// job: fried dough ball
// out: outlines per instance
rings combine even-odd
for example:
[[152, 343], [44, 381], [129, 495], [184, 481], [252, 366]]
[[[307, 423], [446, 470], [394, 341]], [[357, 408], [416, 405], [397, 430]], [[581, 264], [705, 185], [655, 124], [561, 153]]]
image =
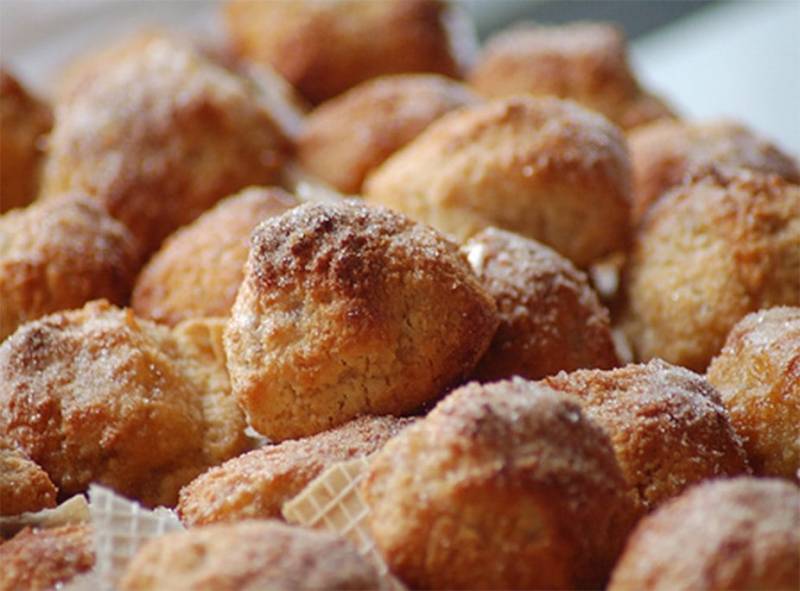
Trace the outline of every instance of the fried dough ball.
[[201, 475], [181, 490], [178, 510], [183, 522], [191, 526], [204, 525], [217, 522], [231, 522], [257, 518], [280, 518], [283, 504], [301, 492], [305, 486], [327, 468], [335, 463], [369, 455], [381, 447], [391, 438], [412, 422], [412, 418], [397, 418], [389, 416], [363, 416], [331, 430], [302, 439], [285, 441], [281, 444], [262, 447], [230, 460]]
[[221, 339], [223, 320], [198, 322], [172, 330], [134, 317], [131, 311], [118, 309], [103, 301], [89, 303], [82, 309], [55, 314], [25, 325], [0, 346], [0, 432], [6, 433], [30, 458], [42, 466], [64, 495], [84, 491], [92, 481], [102, 483], [147, 505], [175, 505], [179, 488], [210, 466], [221, 462], [245, 450], [244, 421], [229, 390]]
[[571, 99], [590, 109], [601, 113], [623, 129], [629, 129], [660, 118], [673, 117], [670, 109], [659, 99], [643, 91], [630, 68], [626, 41], [623, 32], [615, 25], [598, 22], [576, 22], [557, 26], [544, 26], [527, 23], [500, 32], [488, 39], [478, 62], [469, 77], [470, 84], [482, 95], [488, 98], [501, 98], [517, 94], [548, 95]]
[[16, 515], [25, 512], [34, 512], [43, 509], [55, 507], [57, 490], [45, 471], [22, 452], [6, 441], [0, 439], [0, 516]]
[[682, 183], [688, 175], [713, 165], [778, 175], [793, 183], [800, 183], [800, 168], [795, 160], [776, 146], [741, 124], [728, 121], [713, 121], [702, 123], [690, 123], [675, 121], [662, 121], [641, 128], [630, 134], [629, 141], [634, 179], [634, 199], [633, 216], [635, 221], [640, 222], [651, 206], [666, 192]]
[[253, 428], [275, 441], [311, 435], [338, 425], [362, 414], [404, 414], [438, 398], [447, 387], [467, 376], [487, 348], [498, 323], [494, 302], [481, 286], [458, 248], [433, 230], [385, 208], [369, 208], [357, 202], [306, 204], [261, 223], [252, 234], [250, 256], [224, 338], [234, 391]]
[[90, 525], [66, 525], [47, 529], [34, 529], [26, 528], [18, 533], [14, 538], [0, 545], [0, 591], [42, 591], [57, 588], [71, 580], [75, 576], [88, 571], [94, 566], [95, 561]]
[[346, 541], [330, 533], [290, 526], [276, 521], [246, 521], [234, 524], [219, 524], [173, 533], [151, 540], [143, 546], [129, 564], [120, 584], [121, 591], [212, 589], [216, 591], [256, 591], [266, 589], [277, 591], [381, 589], [382, 585], [377, 570]]
[[729, 330], [746, 314], [759, 309], [780, 305], [800, 305], [800, 186], [787, 184], [782, 179], [743, 171], [734, 175], [710, 174], [676, 189], [661, 199], [640, 228], [626, 274], [628, 305], [623, 324], [638, 358], [643, 361], [655, 357], [702, 372], [722, 347]]
[[93, 199], [75, 194], [57, 199], [35, 203], [24, 209], [17, 209], [0, 216], [0, 334], [1, 342], [21, 324], [59, 310], [79, 307], [91, 299], [106, 298], [116, 304], [127, 303], [141, 261], [138, 245], [125, 226], [112, 218]]
[[485, 385], [467, 384], [446, 397], [429, 415], [396, 436], [374, 457], [361, 487], [370, 510], [368, 518], [373, 538], [392, 571], [413, 588], [439, 589], [594, 588], [603, 583], [632, 523], [633, 507], [625, 492], [624, 480], [607, 436], [582, 413], [577, 400], [541, 385], [518, 379]]
[[690, 589], [699, 591], [712, 590], [768, 589], [778, 591], [796, 591], [800, 579], [800, 490], [789, 483], [775, 479], [736, 478], [729, 480], [719, 480], [697, 486], [641, 521], [631, 538], [612, 576], [608, 591]]
[[225, 22], [234, 47], [245, 58], [271, 65], [310, 101], [316, 104], [333, 97], [366, 80], [386, 74], [418, 72], [430, 72], [455, 77], [460, 73], [458, 58], [447, 20], [448, 12], [446, 4], [437, 0], [386, 0], [379, 2], [366, 2], [359, 0], [295, 0], [291, 2], [254, 2], [247, 0], [230, 0], [225, 9]]
[[586, 415], [605, 429], [610, 438], [627, 483], [630, 496], [641, 510], [649, 511], [693, 484], [710, 478], [750, 473], [741, 442], [731, 425], [718, 393], [702, 376], [656, 359], [646, 365], [631, 365], [615, 370], [583, 370], [570, 373], [563, 372], [543, 380], [548, 387], [579, 397]]
[[542, 244], [505, 231], [489, 228], [474, 236], [462, 249], [478, 277], [497, 304], [500, 324], [489, 349], [478, 364], [473, 377], [482, 381], [492, 381], [517, 375], [529, 379], [539, 379], [563, 370], [569, 371], [581, 368], [612, 368], [619, 364], [611, 332], [608, 311], [601, 305], [586, 276], [566, 259]]
[[573, 103], [557, 99], [520, 96], [460, 110], [442, 117], [413, 141], [391, 157], [369, 177], [366, 183], [366, 196], [369, 201], [389, 206], [463, 240], [488, 226], [510, 230], [545, 243], [580, 266], [585, 266], [601, 256], [622, 248], [627, 242], [630, 199], [630, 172], [626, 144], [620, 132], [602, 117], [585, 110]]
[[252, 187], [223, 200], [192, 223], [182, 228], [168, 238], [138, 276], [132, 295], [132, 306], [137, 315], [171, 325], [192, 317], [228, 316], [243, 276], [243, 267], [248, 255], [250, 233], [259, 222], [269, 217], [281, 214], [299, 203], [293, 196], [277, 188], [258, 188]]
[[800, 342], [800, 307], [777, 307], [746, 315], [729, 333], [725, 346], [708, 368], [707, 378], [719, 391], [737, 432], [742, 437], [750, 462], [756, 474], [778, 476], [800, 480]]
[[36, 197], [38, 190], [41, 164], [44, 153], [42, 143], [52, 124], [52, 117], [49, 107], [27, 92], [25, 88], [5, 69], [0, 66], [0, 213], [28, 204]]
[[149, 34], [128, 41], [136, 51], [120, 51], [77, 94], [57, 105], [56, 120], [50, 143], [51, 155], [45, 170], [44, 194], [74, 189], [89, 193], [128, 226], [149, 253], [156, 249], [162, 240], [179, 226], [189, 223], [220, 199], [249, 185], [268, 184], [277, 179], [288, 146], [255, 83], [223, 68], [187, 43], [163, 35]]
[[431, 123], [449, 111], [479, 102], [477, 97], [462, 84], [437, 75], [418, 74], [389, 76], [367, 81], [323, 104], [310, 113], [298, 141], [298, 159], [306, 169], [342, 192], [353, 194], [360, 192], [365, 177], [392, 154], [415, 138]]

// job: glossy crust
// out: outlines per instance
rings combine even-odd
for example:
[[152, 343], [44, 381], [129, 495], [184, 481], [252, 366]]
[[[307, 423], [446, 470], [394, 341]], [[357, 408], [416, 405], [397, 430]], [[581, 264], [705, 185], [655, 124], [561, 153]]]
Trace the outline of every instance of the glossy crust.
[[58, 310], [76, 308], [93, 299], [106, 298], [116, 304], [127, 303], [141, 260], [137, 243], [126, 228], [107, 214], [96, 202], [85, 196], [73, 194], [12, 211], [0, 216], [0, 332], [0, 342], [22, 324]]
[[365, 191], [368, 201], [389, 206], [463, 240], [488, 226], [503, 228], [545, 243], [583, 267], [601, 256], [622, 248], [627, 242], [630, 199], [630, 169], [625, 141], [620, 132], [605, 119], [570, 102], [556, 99], [519, 96], [457, 111], [441, 118], [407, 146], [394, 154], [367, 179]]
[[250, 188], [220, 202], [192, 223], [182, 228], [169, 237], [140, 273], [133, 291], [131, 305], [138, 316], [173, 326], [183, 320], [194, 317], [228, 316], [243, 276], [243, 267], [247, 259], [250, 233], [257, 224], [268, 217], [279, 215], [299, 203], [293, 196], [277, 188]]
[[34, 512], [43, 509], [55, 507], [57, 490], [45, 471], [22, 452], [4, 440], [0, 439], [0, 516], [16, 515], [25, 512]]
[[707, 371], [708, 380], [718, 389], [731, 418], [732, 424], [742, 439], [754, 472], [759, 475], [779, 476], [791, 479], [800, 479], [800, 436], [797, 429], [800, 424], [800, 308], [777, 307], [747, 315], [732, 329], [720, 354], [712, 362]]
[[628, 543], [624, 553], [613, 574], [609, 591], [693, 589], [697, 591], [755, 589], [768, 589], [778, 591], [795, 591], [800, 582], [800, 492], [796, 486], [780, 480], [745, 478], [719, 480], [697, 486], [641, 521]]
[[639, 359], [646, 360], [655, 357], [701, 372], [705, 370], [712, 357], [719, 352], [730, 329], [749, 312], [777, 305], [800, 305], [800, 284], [797, 279], [800, 266], [800, 186], [787, 184], [779, 178], [742, 171], [735, 175], [713, 173], [695, 180], [669, 193], [653, 208], [638, 234], [626, 274], [628, 308], [623, 320], [626, 332]]
[[480, 100], [462, 84], [437, 75], [418, 74], [389, 76], [367, 81], [339, 96], [324, 103], [310, 113], [298, 141], [298, 159], [305, 168], [340, 191], [351, 194], [359, 193], [367, 175], [393, 153], [414, 139], [431, 123], [446, 113], [463, 106], [475, 104]]
[[574, 100], [587, 108], [601, 113], [623, 129], [630, 129], [654, 120], [674, 116], [663, 102], [641, 89], [629, 65], [627, 45], [622, 31], [614, 25], [600, 22], [577, 22], [555, 26], [543, 26], [530, 23], [515, 26], [496, 34], [488, 39], [478, 62], [469, 77], [470, 84], [482, 95], [488, 98], [500, 98], [518, 94], [547, 95]]
[[295, 0], [291, 2], [254, 2], [247, 0], [229, 0], [225, 10], [225, 22], [234, 47], [245, 58], [271, 65], [312, 103], [318, 103], [333, 97], [366, 80], [385, 74], [413, 72], [430, 72], [456, 77], [459, 73], [459, 66], [446, 21], [447, 5], [437, 0], [386, 0], [379, 2], [365, 2], [357, 0]]
[[0, 429], [46, 471], [64, 495], [83, 491], [92, 482], [99, 482], [148, 505], [175, 505], [179, 488], [210, 466], [244, 451], [244, 420], [230, 395], [221, 343], [222, 321], [195, 322], [172, 331], [147, 321], [136, 319], [130, 310], [120, 310], [103, 301], [87, 304], [83, 309], [55, 314], [23, 326], [0, 347]]
[[624, 481], [607, 436], [583, 414], [576, 400], [541, 385], [519, 379], [482, 386], [472, 382], [449, 395], [430, 414], [392, 439], [375, 457], [361, 486], [370, 509], [369, 524], [375, 541], [392, 571], [413, 588], [453, 589], [568, 588], [596, 588], [603, 583], [630, 528], [633, 506], [624, 491]]
[[0, 591], [41, 591], [57, 588], [74, 577], [91, 569], [94, 565], [95, 559], [92, 547], [91, 528], [87, 525], [68, 525], [47, 529], [24, 529], [9, 541], [0, 544]]
[[683, 183], [687, 176], [712, 165], [775, 174], [793, 183], [800, 183], [800, 168], [793, 158], [743, 125], [729, 121], [713, 121], [702, 123], [690, 123], [675, 121], [663, 121], [638, 129], [629, 135], [629, 140], [634, 178], [634, 221], [641, 221], [648, 210], [661, 196], [672, 188]]
[[5, 69], [0, 66], [0, 213], [28, 204], [37, 196], [41, 164], [44, 154], [43, 145], [44, 137], [52, 125], [52, 117], [49, 107], [27, 92], [25, 88]]
[[201, 475], [181, 490], [178, 511], [183, 522], [190, 527], [219, 522], [235, 522], [247, 519], [280, 518], [283, 504], [301, 492], [303, 488], [323, 471], [335, 463], [369, 455], [379, 449], [391, 438], [412, 422], [411, 418], [363, 416], [334, 429], [301, 439], [285, 441], [281, 444], [265, 446], [228, 461]]
[[152, 540], [143, 546], [129, 564], [120, 584], [121, 591], [212, 589], [216, 591], [257, 591], [265, 589], [277, 591], [381, 589], [381, 582], [374, 567], [356, 552], [350, 543], [327, 532], [298, 528], [275, 521], [245, 521], [234, 524], [219, 524], [169, 534]]
[[731, 425], [718, 393], [704, 378], [690, 371], [656, 360], [644, 365], [631, 365], [611, 371], [587, 370], [559, 374], [543, 381], [548, 386], [579, 398], [586, 414], [608, 432], [628, 486], [629, 494], [641, 510], [650, 511], [668, 499], [678, 495], [690, 485], [711, 478], [750, 473], [741, 442]]
[[113, 60], [103, 61], [104, 68], [85, 81], [80, 92], [57, 105], [55, 126], [50, 141], [51, 156], [46, 167], [44, 194], [76, 189], [89, 193], [129, 227], [148, 252], [155, 250], [163, 239], [177, 227], [190, 222], [220, 199], [250, 185], [269, 184], [277, 178], [288, 147], [255, 83], [226, 70], [180, 39], [149, 33], [127, 41], [136, 51], [123, 51], [123, 44]]
[[563, 370], [570, 371], [581, 368], [598, 368], [609, 369], [619, 364], [611, 334], [608, 311], [601, 305], [586, 276], [566, 259], [542, 244], [505, 231], [489, 228], [470, 239], [462, 249], [480, 280], [497, 304], [500, 324], [489, 349], [478, 365], [472, 377], [483, 382], [518, 376], [530, 379], [539, 379]]
[[254, 232], [244, 278], [224, 337], [234, 391], [254, 428], [273, 440], [301, 437], [329, 429], [361, 414], [404, 414], [438, 398], [446, 388], [467, 376], [488, 346], [498, 322], [494, 302], [481, 286], [456, 246], [431, 229], [385, 208], [369, 208], [354, 200], [337, 204], [306, 204], [262, 223]]

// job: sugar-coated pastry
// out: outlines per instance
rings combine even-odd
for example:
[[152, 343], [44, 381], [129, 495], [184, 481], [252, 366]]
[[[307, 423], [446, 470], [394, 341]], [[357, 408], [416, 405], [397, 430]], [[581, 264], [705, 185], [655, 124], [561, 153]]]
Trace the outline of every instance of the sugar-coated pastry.
[[262, 220], [282, 213], [299, 203], [293, 196], [280, 189], [251, 187], [238, 194], [225, 199], [190, 224], [180, 229], [168, 238], [139, 274], [132, 295], [132, 306], [137, 315], [171, 325], [192, 317], [228, 316], [243, 275], [243, 267], [248, 255], [250, 231]]
[[356, 200], [339, 203], [305, 204], [260, 224], [252, 234], [250, 256], [225, 335], [225, 345], [234, 393], [254, 429], [276, 441], [310, 435], [336, 426], [362, 414], [406, 414], [438, 398], [450, 386], [467, 376], [488, 346], [498, 322], [494, 302], [479, 283], [458, 247], [430, 228], [384, 208], [366, 206]]
[[656, 357], [703, 373], [712, 357], [720, 351], [731, 328], [745, 315], [758, 309], [779, 305], [800, 305], [800, 186], [789, 184], [777, 177], [743, 171], [733, 174], [712, 172], [668, 193], [656, 204], [639, 230], [626, 274], [628, 304], [623, 323], [637, 357], [643, 361]]
[[0, 66], [0, 213], [18, 207], [22, 207], [34, 200], [38, 192], [41, 163], [44, 155], [43, 143], [52, 123], [52, 117], [49, 107], [33, 96], [4, 68]]
[[408, 74], [382, 77], [367, 81], [324, 103], [310, 113], [298, 140], [298, 158], [304, 168], [340, 191], [350, 194], [358, 194], [367, 175], [393, 153], [411, 141], [431, 123], [446, 113], [463, 106], [477, 103], [479, 99], [462, 84], [438, 75], [428, 74]]
[[482, 95], [488, 98], [500, 98], [518, 94], [547, 95], [574, 100], [587, 108], [601, 113], [623, 129], [630, 129], [654, 120], [672, 117], [672, 112], [662, 101], [641, 88], [629, 65], [627, 44], [623, 33], [616, 25], [600, 22], [576, 22], [560, 25], [546, 26], [527, 23], [499, 32], [488, 39], [476, 65], [469, 77], [470, 84]]
[[634, 179], [634, 198], [633, 217], [636, 222], [640, 222], [650, 208], [658, 199], [672, 188], [683, 183], [687, 177], [710, 166], [719, 166], [775, 174], [793, 183], [800, 183], [800, 165], [789, 155], [783, 152], [775, 145], [741, 124], [729, 121], [715, 121], [691, 123], [676, 121], [661, 121], [636, 130], [629, 135], [629, 141]]
[[489, 228], [472, 237], [462, 248], [480, 281], [497, 303], [500, 324], [489, 349], [478, 364], [473, 377], [482, 381], [488, 381], [519, 376], [530, 379], [539, 379], [559, 372], [585, 368], [609, 369], [619, 364], [610, 327], [608, 311], [601, 305], [586, 276], [565, 258], [542, 244], [502, 230]]
[[0, 216], [0, 336], [1, 342], [21, 324], [55, 311], [79, 307], [92, 299], [105, 298], [116, 304], [127, 303], [141, 260], [138, 244], [125, 226], [107, 214], [94, 200], [78, 193], [55, 199], [37, 202], [25, 208], [13, 210]]
[[724, 347], [708, 368], [707, 378], [718, 390], [731, 418], [731, 422], [742, 439], [755, 474], [800, 479], [800, 307], [776, 307], [749, 314], [736, 324], [729, 334]]
[[16, 515], [25, 512], [34, 512], [43, 509], [55, 507], [57, 490], [45, 471], [22, 452], [0, 437], [0, 516]]
[[46, 166], [43, 192], [47, 195], [77, 189], [91, 195], [128, 226], [147, 251], [151, 253], [170, 232], [191, 221], [222, 198], [250, 185], [267, 185], [277, 180], [288, 146], [256, 84], [222, 66], [179, 38], [150, 33], [126, 41], [134, 50], [125, 50], [124, 44], [85, 80], [80, 90], [56, 105], [55, 124], [50, 140], [50, 157]]
[[328, 467], [335, 463], [369, 455], [381, 447], [391, 438], [412, 422], [412, 418], [399, 418], [388, 416], [363, 416], [336, 428], [302, 439], [285, 441], [281, 444], [265, 446], [232, 459], [204, 473], [181, 490], [178, 510], [183, 522], [191, 526], [220, 522], [232, 522], [256, 518], [280, 518], [283, 504], [301, 492], [306, 485]]
[[606, 430], [610, 438], [627, 483], [630, 496], [641, 510], [649, 511], [693, 484], [711, 478], [750, 473], [741, 441], [735, 433], [718, 393], [703, 377], [683, 368], [672, 366], [658, 359], [644, 365], [631, 365], [610, 371], [586, 370], [560, 374], [543, 380], [548, 386], [579, 398], [586, 414]]
[[252, 521], [229, 524], [217, 524], [169, 534], [151, 540], [142, 547], [130, 562], [120, 583], [121, 591], [153, 591], [167, 589], [178, 591], [204, 589], [219, 591], [260, 591], [266, 589], [277, 591], [348, 590], [374, 590], [383, 588], [376, 569], [348, 542], [330, 533], [290, 526], [277, 521]]
[[627, 148], [622, 134], [606, 119], [571, 102], [552, 98], [520, 96], [461, 109], [440, 118], [408, 145], [394, 154], [367, 179], [364, 193], [370, 202], [386, 205], [462, 240], [489, 226], [506, 229], [547, 244], [582, 268], [602, 256], [624, 248], [627, 242], [631, 179]]
[[59, 588], [77, 575], [89, 571], [95, 564], [91, 528], [87, 525], [67, 525], [46, 529], [24, 529], [9, 541], [0, 544], [0, 591], [43, 591]]
[[175, 505], [179, 488], [209, 467], [242, 452], [246, 446], [244, 419], [230, 394], [221, 341], [224, 322], [208, 320], [178, 327], [175, 331], [135, 317], [131, 311], [118, 309], [101, 300], [78, 310], [58, 313], [24, 325], [0, 346], [0, 431], [40, 465], [65, 496], [85, 490], [91, 482], [98, 482], [148, 505]]
[[577, 399], [519, 378], [487, 385], [467, 384], [447, 396], [431, 413], [393, 438], [374, 457], [361, 487], [369, 508], [369, 527], [376, 544], [393, 572], [412, 588], [439, 589], [510, 589], [597, 588], [603, 584], [628, 532], [634, 511], [608, 437], [582, 413]]
[[628, 542], [624, 553], [614, 571], [608, 591], [622, 591], [691, 589], [698, 591], [722, 591], [748, 589], [768, 589], [778, 591], [795, 591], [800, 581], [800, 489], [789, 483], [775, 479], [738, 478], [727, 480], [719, 480], [699, 485], [642, 520]]
[[439, 0], [385, 0], [378, 2], [366, 2], [359, 0], [294, 0], [290, 2], [255, 2], [247, 0], [229, 0], [225, 9], [225, 22], [234, 47], [243, 57], [272, 66], [314, 104], [333, 97], [364, 81], [384, 74], [426, 72], [455, 76], [460, 74], [457, 40], [448, 25], [449, 7]]

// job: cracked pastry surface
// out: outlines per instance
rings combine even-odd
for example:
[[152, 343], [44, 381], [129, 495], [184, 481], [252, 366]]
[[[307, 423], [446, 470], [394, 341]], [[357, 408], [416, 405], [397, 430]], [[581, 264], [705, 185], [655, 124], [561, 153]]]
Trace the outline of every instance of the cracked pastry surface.
[[147, 263], [138, 276], [132, 294], [131, 305], [137, 315], [162, 323], [173, 325], [192, 317], [223, 317], [229, 314], [243, 276], [243, 267], [248, 255], [250, 233], [257, 224], [266, 218], [280, 214], [299, 203], [294, 197], [278, 188], [251, 187], [220, 202], [193, 222], [171, 235]]
[[0, 516], [16, 515], [25, 512], [34, 512], [43, 509], [55, 507], [57, 490], [45, 471], [20, 450], [0, 437]]
[[457, 110], [438, 119], [413, 141], [390, 157], [366, 181], [365, 196], [368, 201], [391, 207], [463, 241], [484, 228], [494, 226], [543, 242], [581, 267], [606, 254], [625, 247], [628, 237], [631, 178], [626, 144], [621, 132], [604, 118], [571, 102], [548, 97], [519, 96]]
[[0, 217], [0, 342], [22, 324], [58, 310], [76, 308], [93, 299], [105, 298], [118, 305], [127, 301], [140, 265], [139, 245], [123, 225], [111, 217], [93, 200], [80, 194], [71, 194], [47, 201], [39, 201], [23, 209], [11, 210]]
[[797, 279], [800, 266], [800, 186], [790, 184], [778, 177], [743, 171], [731, 174], [712, 169], [664, 196], [651, 210], [640, 228], [625, 272], [627, 301], [621, 324], [639, 360], [645, 361], [655, 357], [701, 372], [722, 348], [728, 333], [743, 316], [758, 309], [781, 305], [800, 305], [800, 284]]
[[323, 471], [335, 463], [369, 455], [381, 447], [415, 419], [386, 416], [363, 416], [328, 431], [301, 439], [285, 441], [281, 444], [262, 447], [225, 462], [201, 475], [181, 490], [178, 511], [183, 522], [191, 527], [219, 522], [231, 522], [257, 518], [280, 518], [283, 504], [301, 492], [303, 488]]
[[147, 542], [130, 562], [120, 583], [122, 591], [213, 589], [217, 591], [256, 591], [266, 589], [278, 591], [382, 589], [381, 581], [375, 568], [345, 540], [327, 532], [290, 526], [276, 521], [253, 521], [230, 524], [216, 524], [181, 532], [170, 533]]
[[577, 400], [546, 387], [520, 378], [486, 385], [471, 383], [456, 390], [437, 405], [431, 413], [396, 436], [374, 456], [361, 487], [370, 510], [369, 525], [373, 538], [392, 571], [413, 588], [593, 588], [603, 584], [632, 524], [634, 510], [608, 437], [581, 410]]
[[585, 275], [566, 259], [541, 243], [495, 228], [488, 228], [471, 238], [462, 248], [480, 280], [497, 304], [500, 324], [489, 349], [477, 366], [472, 378], [489, 381], [517, 376], [530, 379], [539, 379], [559, 372], [585, 368], [609, 369], [619, 364], [611, 333], [608, 311], [603, 307]]
[[298, 159], [305, 168], [343, 193], [358, 194], [366, 176], [396, 151], [411, 141], [431, 123], [446, 113], [463, 106], [478, 103], [479, 99], [464, 85], [444, 77], [430, 74], [407, 74], [382, 77], [367, 81], [324, 103], [309, 114], [297, 142]]
[[230, 394], [221, 341], [223, 320], [192, 321], [173, 330], [134, 317], [131, 311], [119, 309], [99, 300], [79, 310], [58, 313], [24, 325], [0, 347], [0, 430], [44, 469], [63, 494], [68, 495], [84, 491], [92, 481], [104, 484], [149, 506], [175, 504], [180, 487], [209, 467], [245, 450], [244, 419]]
[[742, 439], [755, 475], [778, 476], [793, 480], [800, 479], [800, 434], [797, 429], [800, 424], [800, 307], [776, 307], [749, 314], [736, 324], [729, 334], [722, 350], [713, 360], [707, 371], [707, 378], [718, 390], [731, 418], [731, 422]]
[[[111, 214], [125, 223], [150, 254], [169, 233], [199, 216], [220, 199], [250, 185], [267, 185], [276, 180], [289, 148], [255, 83], [222, 67], [179, 38], [149, 32], [126, 41], [83, 80], [80, 90], [56, 105], [55, 124], [50, 140], [50, 157], [46, 166], [43, 193], [47, 195], [78, 189], [97, 199]], [[133, 50], [125, 51], [125, 44], [130, 44]]]
[[559, 391], [574, 395], [579, 399], [587, 416], [605, 429], [610, 438], [627, 483], [629, 494], [639, 508], [646, 513], [693, 484], [708, 479], [750, 473], [741, 441], [733, 428], [718, 393], [703, 377], [685, 369], [655, 360], [645, 365], [631, 365], [615, 370], [582, 370], [571, 373], [564, 372], [545, 379], [543, 383]]
[[642, 520], [632, 535], [611, 579], [609, 591], [631, 591], [645, 588], [657, 591], [676, 589], [717, 590], [754, 589], [795, 590], [800, 578], [800, 491], [794, 484], [776, 479], [737, 478], [706, 483], [697, 486]]
[[553, 96], [574, 100], [587, 108], [600, 113], [625, 130], [633, 128], [654, 120], [673, 117], [672, 112], [661, 100], [643, 90], [634, 75], [629, 64], [627, 43], [622, 31], [614, 25], [600, 22], [576, 22], [560, 25], [546, 26], [529, 23], [514, 26], [489, 37], [476, 65], [469, 74], [469, 82], [482, 95], [488, 98], [500, 98], [518, 94], [529, 94], [537, 96]]

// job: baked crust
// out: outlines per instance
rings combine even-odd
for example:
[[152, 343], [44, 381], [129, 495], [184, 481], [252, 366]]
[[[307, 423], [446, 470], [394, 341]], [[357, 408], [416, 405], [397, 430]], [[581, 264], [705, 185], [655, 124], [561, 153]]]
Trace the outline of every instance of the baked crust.
[[15, 515], [25, 512], [34, 512], [43, 509], [55, 507], [57, 490], [45, 471], [22, 452], [7, 441], [0, 438], [0, 516], [8, 516]]

